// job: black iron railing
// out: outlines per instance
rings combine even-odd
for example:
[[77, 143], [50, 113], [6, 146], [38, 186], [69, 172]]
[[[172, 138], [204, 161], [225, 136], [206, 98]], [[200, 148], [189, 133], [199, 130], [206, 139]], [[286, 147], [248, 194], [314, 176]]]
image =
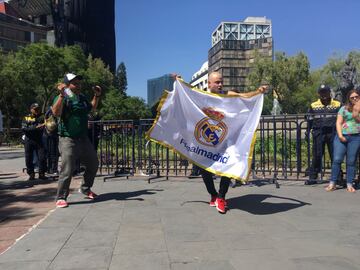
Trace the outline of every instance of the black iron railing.
[[[94, 142], [98, 141], [97, 149], [100, 161], [99, 172], [104, 175], [113, 176], [128, 176], [138, 174], [158, 177], [163, 176], [167, 177], [178, 176], [187, 176], [191, 173], [192, 164], [170, 149], [145, 139], [145, 134], [153, 123], [153, 119], [143, 119], [136, 122], [129, 120], [90, 122], [92, 127], [91, 136]], [[313, 131], [310, 127], [309, 120], [313, 119], [313, 115], [304, 114], [298, 115], [262, 116], [256, 133], [257, 137], [252, 161], [253, 176], [269, 179], [280, 179], [303, 180], [308, 178], [310, 168], [313, 157]], [[331, 171], [331, 162], [329, 153], [323, 149], [324, 153], [319, 174], [319, 180], [327, 179]], [[335, 122], [336, 115], [324, 115], [316, 117], [332, 118]], [[335, 135], [335, 123], [332, 129]]]

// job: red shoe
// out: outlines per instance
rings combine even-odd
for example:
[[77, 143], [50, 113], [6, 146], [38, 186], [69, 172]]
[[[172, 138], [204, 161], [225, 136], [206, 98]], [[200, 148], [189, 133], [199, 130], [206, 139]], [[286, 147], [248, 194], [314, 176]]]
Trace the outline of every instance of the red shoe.
[[67, 204], [66, 200], [62, 199], [60, 199], [56, 201], [56, 207], [59, 208], [63, 208], [68, 207], [68, 202]]
[[90, 190], [86, 192], [82, 192], [81, 190], [79, 191], [85, 195], [85, 198], [92, 200], [96, 199], [97, 196], [99, 196]]
[[217, 198], [217, 196], [211, 196], [211, 200], [210, 200], [209, 204], [211, 207], [215, 207], [215, 205], [216, 207], [215, 202]]
[[218, 211], [219, 212], [223, 214], [227, 213], [226, 212], [226, 208], [227, 204], [225, 200], [226, 199], [218, 198], [217, 198], [215, 202], [216, 208]]

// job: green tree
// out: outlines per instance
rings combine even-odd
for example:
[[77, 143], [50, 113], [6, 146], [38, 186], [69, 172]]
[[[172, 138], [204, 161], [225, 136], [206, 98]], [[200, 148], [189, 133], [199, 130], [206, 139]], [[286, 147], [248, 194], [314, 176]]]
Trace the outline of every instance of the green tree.
[[4, 121], [7, 129], [9, 131], [11, 127], [19, 126], [21, 122], [22, 117], [29, 112], [29, 105], [36, 100], [36, 94], [34, 89], [27, 78], [28, 75], [24, 66], [28, 64], [23, 62], [15, 53], [11, 53], [5, 56], [0, 54], [1, 55], [0, 82], [1, 80], [0, 89], [0, 103], [1, 109], [5, 117]]
[[101, 114], [103, 115], [103, 119], [108, 120], [121, 120], [132, 119], [134, 120], [142, 118], [146, 118], [151, 117], [151, 112], [144, 100], [138, 97], [130, 97], [119, 95], [117, 89], [113, 88], [106, 95], [103, 101], [103, 106], [101, 110]]
[[333, 56], [329, 58], [327, 63], [316, 71], [319, 72], [320, 76], [318, 79], [318, 84], [325, 84], [329, 86], [333, 89], [337, 89], [338, 88], [340, 84], [339, 79], [339, 73], [343, 67], [345, 63], [345, 57], [339, 54], [334, 54]]
[[109, 68], [105, 66], [104, 62], [98, 58], [94, 58], [90, 55], [87, 59], [87, 67], [84, 73], [79, 72], [79, 74], [83, 74], [84, 78], [82, 85], [83, 91], [89, 98], [92, 98], [93, 94], [92, 86], [98, 85], [102, 87], [102, 94], [103, 98], [100, 101], [99, 106], [99, 110], [102, 105], [102, 100], [104, 99], [106, 92], [111, 91], [114, 89], [113, 83], [114, 77]]
[[70, 46], [62, 48], [53, 47], [45, 44], [38, 43], [28, 45], [17, 52], [6, 55], [0, 53], [0, 108], [5, 116], [5, 125], [9, 126], [19, 126], [23, 116], [29, 112], [29, 105], [34, 102], [40, 103], [43, 107], [43, 111], [52, 103], [53, 97], [57, 94], [56, 83], [63, 80], [65, 73], [70, 72], [84, 76], [83, 85], [83, 92], [92, 98], [93, 92], [90, 86], [99, 85], [103, 88], [103, 92], [109, 91], [114, 88], [113, 83], [114, 79], [113, 75], [100, 59], [94, 59], [90, 54], [87, 58], [79, 46]]
[[102, 107], [100, 110], [103, 119], [105, 120], [109, 120], [122, 119], [123, 111], [123, 101], [124, 97], [118, 94], [117, 89], [113, 88], [106, 92], [106, 93], [102, 101]]
[[18, 63], [18, 67], [17, 71], [21, 78], [24, 87], [21, 91], [34, 91], [34, 96], [29, 101], [29, 103], [36, 101], [42, 104], [42, 112], [50, 105], [54, 92], [54, 86], [59, 77], [63, 77], [66, 66], [63, 53], [57, 48], [41, 43], [35, 43], [25, 47], [16, 53], [15, 58]]
[[350, 51], [348, 55], [349, 58], [355, 66], [357, 70], [357, 74], [359, 74], [360, 72], [360, 50], [352, 50], [354, 51]]
[[134, 119], [147, 118], [151, 117], [151, 111], [150, 109], [145, 102], [145, 100], [139, 97], [126, 97], [124, 100], [127, 110], [126, 110], [124, 115], [124, 119]]
[[249, 89], [254, 88], [263, 83], [268, 83], [273, 91], [265, 101], [267, 113], [271, 103], [271, 94], [278, 99], [284, 113], [296, 113], [302, 110], [305, 105], [293, 97], [301, 94], [302, 88], [309, 83], [310, 77], [310, 65], [307, 57], [303, 52], [291, 57], [286, 56], [284, 52], [276, 52], [274, 61], [268, 58], [264, 58], [259, 55], [255, 56], [254, 64], [248, 78]]
[[87, 68], [89, 63], [88, 58], [84, 53], [80, 46], [76, 45], [74, 46], [66, 46], [58, 49], [62, 54], [64, 58], [65, 70], [63, 71], [68, 72], [69, 72], [81, 74], [84, 74]]
[[115, 86], [118, 90], [120, 94], [125, 96], [126, 95], [127, 87], [127, 78], [126, 67], [124, 63], [125, 62], [121, 62], [116, 70], [115, 79]]

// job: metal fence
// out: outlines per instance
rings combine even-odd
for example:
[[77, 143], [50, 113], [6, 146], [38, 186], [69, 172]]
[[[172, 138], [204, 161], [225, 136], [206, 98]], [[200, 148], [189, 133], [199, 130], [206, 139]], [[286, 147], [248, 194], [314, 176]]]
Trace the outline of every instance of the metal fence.
[[[101, 121], [91, 122], [92, 127], [91, 138], [98, 144], [97, 148], [100, 161], [99, 172], [107, 178], [122, 176], [129, 176], [137, 174], [150, 176], [148, 178], [163, 176], [167, 178], [177, 176], [189, 176], [192, 167], [191, 163], [170, 149], [145, 139], [145, 132], [149, 130], [153, 122], [153, 119], [143, 119], [138, 121]], [[252, 174], [254, 178], [303, 180], [308, 179], [308, 172], [313, 157], [312, 148], [313, 143], [312, 132], [308, 124], [308, 120], [313, 115], [297, 115], [262, 116], [256, 133], [257, 138], [253, 155], [252, 168]], [[329, 153], [324, 150], [319, 180], [327, 179], [331, 170], [331, 162]], [[334, 115], [324, 115], [320, 117], [337, 117]]]

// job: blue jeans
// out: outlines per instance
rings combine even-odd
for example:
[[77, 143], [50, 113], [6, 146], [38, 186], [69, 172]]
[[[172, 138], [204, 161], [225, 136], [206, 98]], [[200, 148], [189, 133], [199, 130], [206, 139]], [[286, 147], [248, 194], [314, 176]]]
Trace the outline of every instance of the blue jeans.
[[334, 140], [333, 155], [333, 159], [331, 177], [330, 183], [335, 184], [341, 169], [341, 164], [346, 154], [346, 176], [347, 184], [351, 185], [354, 178], [355, 178], [356, 168], [356, 162], [360, 145], [360, 134], [356, 134], [354, 135], [344, 135], [347, 141], [348, 142], [341, 142], [337, 134]]

